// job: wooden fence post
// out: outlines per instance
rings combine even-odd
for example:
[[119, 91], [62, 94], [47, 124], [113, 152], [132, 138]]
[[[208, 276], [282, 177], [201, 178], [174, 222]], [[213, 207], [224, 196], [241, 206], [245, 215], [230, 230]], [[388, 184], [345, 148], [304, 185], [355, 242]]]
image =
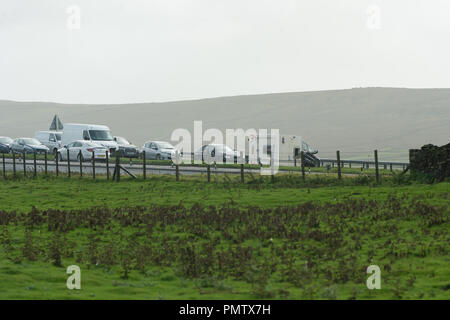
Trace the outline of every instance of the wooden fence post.
[[36, 154], [36, 150], [34, 153], [33, 163], [34, 161], [34, 178], [38, 177], [37, 176], [37, 163]]
[[78, 154], [79, 159], [80, 173], [80, 177], [81, 179], [83, 175], [82, 166], [82, 152], [80, 148], [79, 152], [79, 156]]
[[110, 178], [109, 163], [109, 152], [107, 149], [106, 154], [106, 166], [107, 180], [111, 179]]
[[95, 164], [95, 150], [93, 150], [92, 153], [92, 157], [93, 173], [93, 178], [95, 181], [96, 177]]
[[175, 162], [175, 167], [176, 181], [179, 181], [179, 167], [180, 159], [180, 155], [178, 150], [176, 150], [174, 157], [172, 160], [172, 166]]
[[59, 151], [57, 151], [55, 157], [56, 174], [57, 178], [59, 175]]
[[296, 150], [294, 147], [293, 153], [294, 163], [294, 167], [298, 166], [297, 165], [297, 156], [295, 150]]
[[48, 153], [46, 150], [45, 152], [44, 165], [45, 174], [47, 177], [48, 171]]
[[24, 149], [23, 151], [23, 165], [24, 177], [26, 177], [26, 153]]
[[16, 161], [15, 154], [16, 153], [12, 152], [13, 160], [13, 177], [16, 178]]
[[145, 149], [142, 153], [143, 157], [143, 178], [145, 181], [146, 177], [146, 154]]
[[378, 158], [378, 154], [377, 150], [374, 150], [375, 165], [376, 181], [378, 184], [379, 182], [379, 175]]
[[116, 175], [115, 177], [117, 182], [120, 182], [120, 155], [118, 154], [114, 155], [116, 156], [115, 175]]
[[341, 180], [341, 168], [340, 155], [340, 151], [338, 151], [340, 150], [336, 151], [337, 161], [338, 177], [339, 180]]
[[304, 151], [301, 151], [301, 165], [302, 179], [304, 183], [305, 181], [305, 156]]
[[68, 148], [67, 149], [67, 164], [68, 176], [70, 179], [71, 175], [70, 160], [70, 152]]
[[273, 183], [275, 182], [275, 178], [274, 171], [273, 172], [274, 159], [273, 152], [271, 152], [270, 157], [270, 162], [271, 178], [271, 182]]
[[6, 170], [5, 159], [5, 155], [4, 153], [2, 154], [3, 166], [2, 164], [3, 170], [3, 178], [6, 179]]

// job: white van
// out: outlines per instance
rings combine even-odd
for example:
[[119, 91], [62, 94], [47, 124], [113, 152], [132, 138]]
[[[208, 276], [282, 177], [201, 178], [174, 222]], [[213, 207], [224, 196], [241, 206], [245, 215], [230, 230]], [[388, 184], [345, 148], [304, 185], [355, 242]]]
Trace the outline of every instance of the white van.
[[109, 128], [103, 125], [79, 124], [69, 123], [64, 125], [62, 137], [62, 146], [66, 146], [71, 143], [78, 140], [82, 140], [94, 142], [110, 149], [111, 154], [113, 154], [115, 150], [118, 150], [118, 144], [114, 140]]
[[35, 133], [35, 139], [36, 139], [41, 143], [49, 148], [50, 152], [53, 152], [53, 154], [56, 154], [57, 150], [62, 147], [61, 141], [62, 137], [62, 132], [56, 131], [39, 131]]

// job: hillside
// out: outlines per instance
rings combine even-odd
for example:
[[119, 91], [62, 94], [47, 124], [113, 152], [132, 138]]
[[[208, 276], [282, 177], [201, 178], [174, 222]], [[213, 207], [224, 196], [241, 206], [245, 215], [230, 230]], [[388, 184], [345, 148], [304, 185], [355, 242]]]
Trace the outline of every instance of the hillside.
[[58, 114], [64, 122], [76, 122], [106, 124], [112, 129], [113, 134], [127, 137], [134, 143], [140, 145], [148, 139], [169, 139], [172, 131], [177, 128], [185, 128], [192, 131], [194, 120], [203, 120], [204, 129], [211, 127], [222, 129], [229, 128], [279, 128], [281, 133], [301, 135], [318, 150], [321, 157], [334, 156], [335, 149], [340, 149], [344, 158], [360, 158], [367, 159], [373, 149], [379, 148], [381, 159], [407, 160], [407, 150], [428, 143], [441, 145], [449, 142], [450, 130], [450, 89], [407, 89], [385, 88], [361, 88], [357, 89], [326, 91], [283, 93], [227, 97], [188, 101], [110, 105], [85, 105], [38, 102], [24, 102], [0, 101], [0, 134], [13, 137], [33, 135], [35, 131], [48, 129], [53, 115]]

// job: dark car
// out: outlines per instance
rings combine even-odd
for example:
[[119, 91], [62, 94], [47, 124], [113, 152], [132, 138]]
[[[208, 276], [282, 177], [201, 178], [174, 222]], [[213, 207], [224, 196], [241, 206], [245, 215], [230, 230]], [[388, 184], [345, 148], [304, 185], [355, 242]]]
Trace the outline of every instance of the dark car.
[[9, 153], [10, 151], [10, 146], [13, 142], [13, 139], [12, 139], [8, 137], [3, 136], [1, 137], [0, 138], [0, 153]]
[[31, 154], [37, 153], [35, 154], [43, 154], [49, 151], [49, 148], [44, 145], [37, 140], [33, 138], [19, 138], [14, 140], [12, 144], [10, 146], [12, 152], [20, 154], [24, 153]]
[[133, 145], [129, 141], [122, 137], [117, 136], [113, 138], [115, 140], [119, 147], [119, 153], [121, 157], [132, 158], [139, 158], [140, 156], [140, 152], [137, 146]]

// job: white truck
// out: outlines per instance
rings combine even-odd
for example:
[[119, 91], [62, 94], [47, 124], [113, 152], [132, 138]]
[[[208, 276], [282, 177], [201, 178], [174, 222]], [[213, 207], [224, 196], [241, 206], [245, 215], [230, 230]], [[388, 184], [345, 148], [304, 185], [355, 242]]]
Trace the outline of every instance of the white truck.
[[114, 139], [108, 127], [104, 125], [84, 124], [69, 123], [64, 125], [64, 127], [61, 142], [62, 146], [66, 146], [72, 142], [79, 140], [82, 140], [94, 142], [108, 148], [112, 154], [119, 149], [117, 142]]

